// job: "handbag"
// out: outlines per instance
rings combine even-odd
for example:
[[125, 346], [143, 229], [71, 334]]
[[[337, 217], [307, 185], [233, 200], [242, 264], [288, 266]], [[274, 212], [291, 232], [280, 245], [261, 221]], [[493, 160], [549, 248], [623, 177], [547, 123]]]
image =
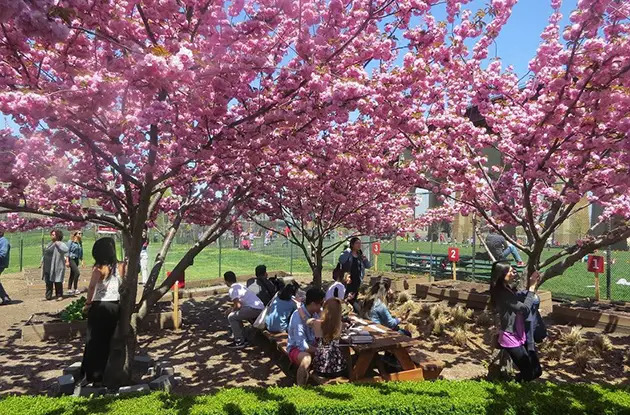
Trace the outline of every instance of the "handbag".
[[535, 343], [539, 343], [543, 341], [547, 336], [547, 331], [546, 326], [539, 312], [537, 310], [536, 312], [536, 327], [535, 327], [533, 335]]
[[266, 316], [268, 313], [269, 308], [273, 303], [278, 294], [279, 293], [276, 293], [269, 302], [267, 306], [263, 309], [256, 319], [253, 324], [254, 328], [262, 330], [266, 329]]

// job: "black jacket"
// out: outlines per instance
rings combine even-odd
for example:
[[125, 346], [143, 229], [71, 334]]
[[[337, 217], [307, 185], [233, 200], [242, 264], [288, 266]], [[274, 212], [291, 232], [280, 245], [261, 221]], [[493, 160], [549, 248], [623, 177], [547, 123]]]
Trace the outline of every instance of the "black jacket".
[[247, 288], [251, 291], [258, 296], [259, 299], [263, 302], [265, 306], [270, 303], [277, 290], [273, 282], [266, 278], [252, 278], [247, 281]]
[[520, 311], [526, 320], [532, 309], [532, 305], [535, 300], [535, 296], [533, 292], [527, 291], [524, 301], [519, 301], [519, 298], [517, 294], [511, 290], [503, 286], [498, 286], [493, 289], [492, 294], [495, 310], [498, 312], [500, 320], [500, 329], [505, 332], [515, 333], [515, 327], [516, 315]]

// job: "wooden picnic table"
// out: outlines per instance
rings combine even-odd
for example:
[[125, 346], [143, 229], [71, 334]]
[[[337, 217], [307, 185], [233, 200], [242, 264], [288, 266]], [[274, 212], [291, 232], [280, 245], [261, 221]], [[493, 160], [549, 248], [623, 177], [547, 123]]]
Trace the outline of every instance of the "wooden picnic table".
[[[359, 382], [373, 382], [399, 380], [423, 380], [423, 369], [413, 361], [409, 353], [409, 349], [420, 344], [420, 342], [383, 326], [371, 323], [355, 317], [351, 317], [352, 322], [365, 326], [361, 329], [368, 332], [375, 338], [372, 343], [359, 344], [345, 343], [354, 353], [349, 356], [348, 364], [350, 381]], [[385, 369], [385, 365], [378, 357], [378, 352], [389, 352], [396, 358], [402, 368], [400, 372], [388, 373]], [[365, 377], [374, 362], [380, 376]]]

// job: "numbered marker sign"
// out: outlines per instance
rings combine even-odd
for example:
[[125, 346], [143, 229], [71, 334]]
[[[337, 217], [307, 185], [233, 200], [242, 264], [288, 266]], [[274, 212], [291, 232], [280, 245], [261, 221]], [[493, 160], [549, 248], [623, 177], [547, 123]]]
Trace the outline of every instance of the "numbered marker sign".
[[[178, 281], [178, 288], [183, 289], [181, 288], [185, 288], [185, 273], [182, 273], [181, 280]], [[172, 272], [167, 272], [167, 277], [169, 277], [171, 273]], [[170, 288], [173, 289], [174, 289], [174, 285]]]
[[374, 242], [372, 245], [372, 253], [375, 255], [379, 255], [381, 250], [381, 244], [378, 242]]
[[448, 257], [449, 261], [454, 262], [458, 262], [459, 260], [459, 250], [458, 248], [450, 247], [448, 249]]
[[599, 273], [603, 273], [604, 271], [604, 256], [590, 255], [588, 257], [587, 268], [589, 272]]

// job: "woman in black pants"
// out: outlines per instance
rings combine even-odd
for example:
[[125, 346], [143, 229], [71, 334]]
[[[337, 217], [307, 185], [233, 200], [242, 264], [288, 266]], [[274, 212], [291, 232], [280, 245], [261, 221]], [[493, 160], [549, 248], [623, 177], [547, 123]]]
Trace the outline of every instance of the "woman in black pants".
[[500, 316], [500, 325], [498, 333], [498, 343], [508, 353], [520, 372], [517, 380], [530, 381], [540, 376], [542, 372], [536, 351], [528, 351], [526, 347], [525, 318], [532, 312], [532, 306], [537, 298], [535, 293], [539, 275], [537, 271], [530, 276], [529, 283], [529, 289], [522, 303], [510, 285], [517, 276], [516, 272], [507, 261], [500, 261], [493, 264], [490, 294], [491, 292], [491, 303]]
[[75, 231], [73, 234], [72, 239], [69, 245], [69, 252], [66, 264], [70, 269], [70, 276], [68, 282], [68, 294], [79, 294], [78, 285], [78, 281], [80, 276], [79, 263], [84, 261], [83, 260], [82, 231]]
[[102, 383], [110, 351], [110, 344], [117, 325], [119, 314], [119, 304], [120, 296], [119, 291], [125, 271], [124, 264], [119, 264], [116, 257], [115, 241], [111, 238], [103, 238], [96, 241], [93, 247], [92, 252], [95, 262], [89, 287], [85, 311], [88, 315], [88, 323], [86, 344], [81, 369], [81, 375], [85, 377], [84, 385], [90, 383], [97, 385]]

